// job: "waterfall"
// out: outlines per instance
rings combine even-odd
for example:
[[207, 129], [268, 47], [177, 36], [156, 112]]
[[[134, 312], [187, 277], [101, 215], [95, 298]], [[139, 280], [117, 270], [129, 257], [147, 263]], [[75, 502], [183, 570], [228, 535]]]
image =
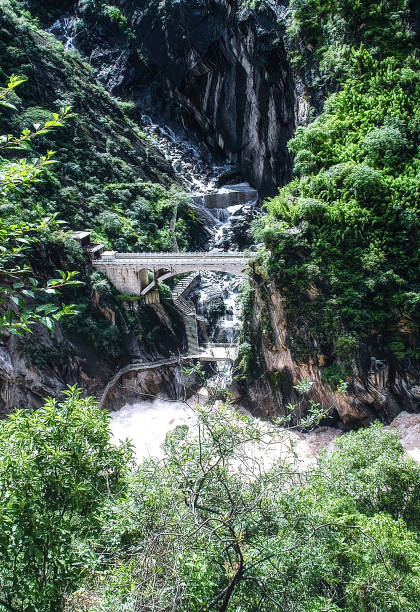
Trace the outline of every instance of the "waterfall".
[[75, 50], [74, 41], [74, 29], [75, 23], [77, 19], [75, 16], [68, 16], [56, 20], [53, 24], [47, 31], [51, 33], [59, 40], [63, 43], [65, 49], [70, 50]]
[[186, 189], [192, 194], [199, 195], [210, 192], [216, 189], [218, 183], [224, 175], [234, 172], [238, 168], [227, 160], [222, 165], [216, 165], [205, 159], [199, 149], [199, 145], [191, 141], [179, 129], [160, 124], [144, 113], [141, 118], [143, 131], [148, 135], [154, 145], [158, 147], [163, 155], [171, 164], [177, 177]]
[[[235, 185], [223, 184], [223, 180], [234, 171], [235, 167], [227, 161], [220, 165], [212, 164], [202, 153], [198, 144], [189, 140], [183, 132], [175, 126], [163, 125], [148, 115], [142, 114], [142, 129], [170, 163], [179, 180], [192, 197], [192, 205], [201, 221], [208, 231], [209, 238], [207, 247], [211, 252], [235, 250], [240, 249], [240, 245], [236, 244], [233, 224], [240, 222], [246, 227], [256, 208], [259, 194], [246, 183], [240, 183]], [[206, 323], [207, 331], [202, 341], [207, 340], [211, 343], [231, 345], [238, 342], [241, 323], [241, 313], [238, 299], [242, 286], [242, 280], [232, 275], [215, 272], [201, 273], [201, 284], [190, 294], [200, 319]], [[218, 365], [216, 376], [219, 384], [228, 384], [231, 378], [231, 369]]]

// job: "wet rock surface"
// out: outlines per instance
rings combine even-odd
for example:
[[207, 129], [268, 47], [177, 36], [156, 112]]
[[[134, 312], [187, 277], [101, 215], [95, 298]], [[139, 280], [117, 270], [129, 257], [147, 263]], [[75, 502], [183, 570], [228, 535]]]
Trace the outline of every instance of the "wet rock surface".
[[55, 33], [65, 41], [70, 41], [89, 61], [94, 68], [99, 82], [114, 94], [133, 98], [139, 110], [163, 123], [182, 126], [200, 142], [201, 156], [237, 165], [242, 176], [261, 191], [262, 196], [275, 193], [277, 188], [291, 178], [291, 159], [286, 146], [297, 124], [305, 120], [307, 112], [303, 86], [296, 83], [286, 56], [283, 40], [284, 31], [283, 18], [286, 4], [270, 3], [254, 11], [239, 0], [180, 0], [176, 2], [117, 0], [115, 4], [127, 20], [126, 28], [104, 18], [98, 19], [89, 16], [81, 3], [76, 4], [74, 22], [68, 22], [68, 14], [62, 18], [62, 32], [55, 23]]
[[117, 410], [126, 403], [131, 403], [143, 401], [160, 400], [170, 399], [171, 400], [185, 400], [192, 396], [202, 385], [202, 379], [196, 372], [186, 375], [181, 365], [164, 366], [141, 371], [134, 371], [128, 372], [119, 378], [118, 382], [109, 391], [103, 404], [104, 408], [111, 411]]
[[262, 214], [260, 209], [250, 205], [239, 205], [228, 208], [228, 222], [223, 222], [213, 241], [213, 246], [225, 250], [229, 250], [233, 248], [242, 249], [250, 248], [255, 245], [252, 233], [251, 225], [254, 220]]
[[[411, 370], [399, 371], [392, 365], [379, 361], [375, 369], [371, 369], [369, 360], [360, 359], [354, 366], [351, 380], [345, 393], [338, 392], [323, 379], [322, 372], [325, 356], [320, 354], [315, 358], [302, 362], [297, 361], [291, 351], [290, 337], [298, 333], [288, 325], [285, 310], [285, 302], [280, 292], [270, 285], [262, 291], [256, 288], [250, 328], [259, 340], [253, 348], [260, 356], [260, 372], [254, 372], [252, 381], [236, 382], [234, 389], [235, 397], [256, 415], [271, 418], [279, 414], [287, 414], [286, 404], [295, 404], [297, 408], [303, 397], [294, 386], [304, 378], [313, 382], [309, 398], [324, 407], [330, 408], [331, 420], [328, 422], [345, 428], [353, 428], [368, 424], [377, 418], [388, 424], [403, 410], [410, 412], [420, 412], [419, 373]], [[303, 415], [298, 408], [294, 412], [295, 417], [299, 418]], [[264, 323], [262, 313], [266, 313], [268, 318]]]
[[[160, 3], [156, 0], [115, 0], [127, 20], [129, 31], [106, 19], [93, 20], [83, 13], [82, 3], [77, 3], [74, 11], [54, 25], [53, 32], [69, 48], [74, 46], [82, 52], [95, 69], [98, 80], [114, 93], [136, 101], [136, 118], [142, 121], [146, 133], [165, 156], [168, 170], [192, 193], [205, 193], [223, 185], [247, 178], [265, 197], [290, 178], [291, 161], [285, 145], [298, 125], [306, 122], [308, 113], [304, 83], [294, 78], [286, 57], [283, 42], [283, 7], [269, 1], [263, 10], [253, 11], [238, 0], [179, 0]], [[334, 422], [346, 427], [363, 425], [378, 417], [388, 423], [403, 409], [410, 411], [419, 409], [420, 397], [418, 372], [401, 372], [378, 356], [378, 366], [371, 368], [364, 357], [355, 365], [353, 378], [347, 394], [336, 393], [321, 377], [327, 357], [321, 353], [303, 363], [291, 352], [292, 339], [298, 332], [287, 324], [282, 296], [268, 286], [264, 292], [257, 292], [251, 324], [260, 340], [251, 348], [261, 356], [261, 371], [255, 373], [251, 382], [236, 384], [236, 397], [255, 413], [268, 418], [277, 414], [289, 403], [299, 404], [300, 397], [293, 385], [304, 378], [313, 381], [312, 400], [330, 408]], [[201, 320], [199, 324], [201, 339], [227, 343], [236, 340], [240, 319], [236, 305], [240, 287], [234, 279], [222, 278], [216, 273], [204, 283], [196, 301]], [[209, 210], [195, 201], [196, 210], [209, 230], [209, 240], [202, 248], [226, 250], [251, 246], [249, 225], [259, 212], [253, 203]], [[157, 359], [162, 354], [158, 342], [139, 343], [136, 333], [127, 332], [127, 355], [131, 358]], [[41, 396], [44, 388], [59, 389], [71, 376], [45, 380], [37, 379], [16, 392], [23, 398], [26, 388]], [[160, 393], [171, 388], [171, 379], [161, 374], [145, 374], [139, 385]], [[2, 370], [10, 380], [30, 380], [30, 374], [16, 375], [26, 367], [18, 365], [12, 352], [2, 360]], [[164, 308], [158, 324], [149, 327], [152, 335], [159, 327], [179, 339], [184, 349], [182, 334], [165, 320]], [[314, 107], [320, 108], [324, 92], [320, 90]], [[302, 75], [306, 84], [314, 79], [310, 75]], [[86, 374], [86, 389], [94, 385]], [[195, 142], [185, 135], [195, 135]]]
[[[27, 347], [21, 345], [29, 342], [28, 337], [22, 340], [15, 336], [4, 335], [0, 342], [0, 417], [10, 413], [14, 408], [35, 409], [41, 406], [45, 398], [49, 396], [60, 398], [67, 385], [77, 384], [84, 389], [86, 395], [99, 395], [112, 373], [112, 364], [93, 352], [90, 346], [69, 344], [62, 334], [60, 326], [56, 325], [55, 333], [53, 339], [42, 326], [35, 326], [33, 330], [33, 336], [35, 343], [31, 346], [36, 348], [31, 358]], [[68, 345], [69, 356], [64, 360], [58, 360], [55, 365], [44, 359], [44, 355], [54, 354], [56, 347]]]
[[[20, 339], [15, 336], [5, 335], [0, 338], [0, 417], [9, 413], [15, 408], [35, 409], [41, 406], [45, 398], [49, 396], [60, 398], [64, 389], [69, 385], [76, 384], [81, 387], [86, 395], [92, 395], [100, 399], [108, 383], [124, 364], [131, 361], [155, 361], [167, 358], [180, 351], [185, 340], [182, 325], [173, 310], [167, 310], [161, 303], [145, 307], [147, 312], [139, 313], [136, 303], [131, 302], [122, 305], [124, 315], [119, 317], [119, 326], [122, 344], [122, 355], [114, 356], [109, 352], [101, 352], [95, 349], [90, 341], [76, 334], [63, 333], [61, 326], [57, 323], [53, 337], [44, 326], [36, 325], [31, 336]], [[143, 326], [129, 325], [127, 320], [133, 320], [137, 315]], [[115, 319], [116, 312], [109, 311], [108, 315]]]

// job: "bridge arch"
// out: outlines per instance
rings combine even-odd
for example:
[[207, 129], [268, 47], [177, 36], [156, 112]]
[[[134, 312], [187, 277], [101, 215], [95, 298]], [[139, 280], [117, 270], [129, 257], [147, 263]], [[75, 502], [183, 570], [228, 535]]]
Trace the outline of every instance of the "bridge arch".
[[[172, 270], [162, 269], [155, 273], [155, 279], [149, 283], [146, 287], [142, 289], [140, 295], [144, 296], [157, 286], [157, 284], [175, 276], [180, 273]], [[199, 273], [197, 271], [197, 276]]]

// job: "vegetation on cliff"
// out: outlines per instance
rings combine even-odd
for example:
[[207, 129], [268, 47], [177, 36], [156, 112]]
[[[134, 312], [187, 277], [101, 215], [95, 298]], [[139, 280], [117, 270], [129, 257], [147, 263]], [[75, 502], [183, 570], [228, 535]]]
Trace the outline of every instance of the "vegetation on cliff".
[[[29, 322], [27, 315], [34, 312], [26, 307], [35, 293], [50, 280], [55, 281], [58, 267], [66, 274], [77, 269], [83, 285], [75, 290], [67, 289], [65, 299], [76, 303], [77, 316], [62, 325], [66, 339], [46, 345], [38, 338], [25, 340], [21, 348], [29, 364], [37, 367], [64, 366], [74, 349], [68, 341], [87, 346], [110, 360], [119, 358], [123, 351], [123, 341], [128, 329], [142, 340], [145, 350], [167, 349], [178, 344], [175, 335], [159, 325], [159, 320], [150, 307], [123, 308], [123, 299], [106, 280], [91, 272], [81, 249], [71, 237], [70, 230], [90, 229], [94, 240], [121, 251], [171, 250], [175, 242], [181, 250], [196, 248], [203, 235], [201, 225], [176, 182], [169, 165], [135, 121], [132, 106], [114, 99], [95, 83], [91, 67], [75, 52], [67, 51], [52, 35], [41, 29], [38, 21], [22, 9], [23, 3], [4, 1], [0, 7], [0, 86], [5, 87], [13, 74], [20, 87], [9, 89], [8, 105], [1, 108], [0, 131], [7, 140], [0, 149], [2, 172], [15, 189], [2, 189], [0, 195], [0, 218], [8, 240], [13, 232], [11, 246], [14, 250], [14, 261], [31, 270], [32, 286], [25, 288], [24, 302], [19, 298], [25, 325]], [[46, 306], [50, 316], [45, 319], [49, 325], [59, 316], [60, 300], [41, 300], [39, 317], [32, 317], [33, 322], [39, 321]], [[51, 130], [62, 107], [72, 109], [72, 113], [58, 131]], [[14, 318], [9, 308], [2, 324], [16, 330], [10, 323]], [[24, 144], [31, 142], [31, 150], [16, 150], [24, 133]], [[24, 248], [17, 233], [23, 230], [27, 242]], [[53, 160], [47, 151], [56, 151]], [[15, 289], [7, 288], [8, 298]], [[28, 239], [28, 235], [36, 236], [36, 241]], [[45, 288], [52, 294], [51, 284]]]
[[[10, 223], [0, 217], [0, 332], [24, 336], [26, 332], [30, 332], [32, 326], [38, 323], [44, 324], [48, 329], [53, 330], [55, 322], [66, 315], [76, 314], [71, 306], [58, 305], [47, 301], [52, 296], [57, 296], [59, 289], [80, 284], [74, 278], [77, 272], [56, 270], [59, 278], [48, 279], [45, 286], [39, 284], [39, 280], [30, 275], [34, 272], [27, 264], [27, 252], [39, 243], [42, 232], [58, 225], [54, 215], [35, 224], [20, 222]], [[0, 204], [16, 193], [22, 194], [22, 189], [36, 182], [46, 167], [54, 163], [52, 150], [43, 155], [34, 159], [23, 158], [13, 159], [0, 157]], [[0, 155], [15, 151], [27, 153], [31, 151], [33, 141], [55, 128], [62, 127], [64, 122], [69, 116], [69, 109], [65, 108], [59, 113], [54, 114], [52, 120], [36, 126], [33, 130], [25, 129], [17, 136], [6, 134], [0, 135]], [[23, 80], [15, 76], [10, 78], [6, 88], [0, 88], [0, 108], [15, 109], [10, 100], [16, 87], [22, 84]], [[25, 302], [28, 298], [34, 300], [38, 297], [44, 297], [44, 303], [29, 307]]]
[[112, 446], [108, 425], [109, 415], [72, 388], [60, 404], [50, 400], [35, 413], [19, 411], [0, 423], [0, 603], [6, 610], [89, 612], [124, 610], [220, 610], [320, 612], [324, 610], [416, 612], [420, 599], [419, 546], [420, 466], [405, 456], [396, 435], [377, 426], [338, 438], [336, 453], [322, 456], [316, 466], [306, 469], [289, 453], [277, 454], [273, 464], [264, 462], [272, 448], [287, 447], [287, 432], [261, 425], [224, 404], [198, 410], [190, 428], [178, 428], [168, 434], [162, 458], [151, 458], [136, 466], [132, 463], [130, 445]]
[[[35, 150], [54, 150], [61, 164], [53, 173], [46, 170], [37, 185], [27, 191], [24, 198], [12, 197], [1, 205], [0, 213], [3, 218], [36, 222], [40, 217], [56, 214], [73, 229], [92, 229], [93, 238], [121, 251], [170, 250], [175, 236], [181, 249], [196, 245], [201, 236], [201, 226], [185, 199], [181, 197], [170, 167], [135, 121], [130, 118], [131, 106], [114, 99], [94, 81], [91, 67], [83, 61], [77, 52], [65, 51], [63, 45], [51, 34], [40, 28], [37, 20], [21, 8], [23, 4], [4, 0], [0, 16], [1, 37], [0, 46], [0, 85], [4, 85], [13, 73], [27, 79], [26, 84], [15, 96], [13, 103], [15, 108], [3, 114], [0, 120], [0, 132], [5, 133], [16, 132], [50, 120], [55, 109], [70, 105], [74, 116], [58, 134], [50, 133], [41, 137]], [[176, 210], [174, 231], [170, 227]]]
[[[420, 466], [405, 456], [397, 436], [379, 425], [340, 437], [332, 455], [323, 454], [313, 467], [302, 466], [291, 451], [266, 464], [274, 445], [288, 446], [288, 435], [275, 424], [262, 425], [221, 402], [196, 409], [192, 426], [177, 428], [167, 436], [161, 456], [135, 464], [130, 443], [112, 444], [108, 414], [72, 387], [61, 401], [50, 399], [37, 411], [19, 410], [0, 422], [0, 607], [11, 612], [103, 612], [145, 610], [199, 612], [203, 610], [319, 612], [358, 611], [417, 612], [420, 599]], [[290, 54], [297, 69], [315, 75], [312, 88], [332, 92], [320, 117], [297, 133], [289, 147], [295, 155], [295, 177], [267, 206], [267, 215], [255, 229], [267, 247], [254, 271], [268, 284], [272, 278], [288, 300], [288, 316], [296, 323], [295, 354], [305, 360], [315, 348], [299, 330], [300, 321], [335, 366], [336, 378], [344, 377], [361, 338], [380, 343], [398, 359], [418, 359], [415, 340], [419, 325], [418, 178], [419, 71], [407, 23], [407, 7], [403, 0], [371, 1], [292, 0], [288, 33]], [[159, 334], [169, 336], [153, 309], [137, 311], [137, 303], [114, 291], [106, 279], [85, 267], [83, 252], [68, 232], [42, 221], [56, 214], [74, 229], [92, 229], [94, 239], [120, 250], [153, 250], [194, 247], [200, 237], [199, 225], [170, 173], [169, 167], [138, 127], [131, 106], [114, 100], [93, 80], [89, 66], [40, 28], [38, 22], [21, 8], [29, 3], [13, 0], [1, 2], [0, 87], [15, 72], [28, 80], [0, 118], [0, 131], [22, 135], [0, 138], [0, 275], [20, 274], [21, 260], [31, 265], [28, 283], [6, 283], [0, 290], [0, 299], [15, 305], [0, 323], [19, 333], [38, 320], [50, 327], [62, 311], [51, 295], [60, 284], [72, 284], [71, 267], [82, 269], [83, 289], [68, 288], [80, 314], [67, 323], [67, 331], [107, 355], [119, 357], [126, 328], [154, 349]], [[252, 329], [253, 286], [244, 296], [245, 323], [241, 359], [245, 378], [262, 368], [256, 349], [261, 340]], [[70, 361], [63, 345], [45, 350], [35, 341], [25, 341], [24, 355], [37, 367]], [[97, 0], [87, 0], [81, 5], [88, 16], [107, 19], [127, 34], [127, 22], [117, 7]], [[50, 172], [51, 154], [26, 162], [26, 152], [1, 145], [21, 145], [33, 130], [39, 137], [31, 151], [56, 149], [60, 165]], [[47, 109], [71, 106], [76, 116], [52, 134], [47, 128], [62, 122]], [[46, 280], [46, 298], [40, 310], [23, 310], [40, 285], [38, 279]], [[55, 16], [56, 1], [30, 3], [46, 21]], [[271, 341], [269, 312], [262, 306], [259, 315], [263, 335]], [[300, 420], [299, 426], [310, 426], [326, 413], [311, 401], [312, 419]], [[46, 274], [60, 262], [65, 276], [48, 282]], [[293, 387], [299, 393], [312, 389], [309, 380]], [[264, 0], [246, 3], [257, 8]], [[36, 245], [29, 237], [37, 231]]]
[[[327, 356], [337, 379], [347, 374], [360, 340], [391, 360], [400, 360], [407, 367], [420, 356], [418, 343], [420, 292], [419, 265], [419, 218], [420, 186], [419, 173], [420, 73], [408, 20], [408, 5], [406, 1], [350, 3], [294, 0], [291, 4], [291, 16], [288, 30], [292, 57], [300, 70], [317, 74], [316, 84], [339, 89], [327, 98], [322, 114], [306, 127], [299, 128], [289, 145], [295, 159], [293, 180], [266, 204], [267, 216], [258, 224], [257, 235], [266, 245], [261, 272], [273, 279], [287, 299], [287, 312], [295, 334], [294, 342], [295, 356], [304, 361], [321, 353]], [[299, 334], [299, 329], [312, 332]], [[311, 340], [316, 337], [317, 348]]]

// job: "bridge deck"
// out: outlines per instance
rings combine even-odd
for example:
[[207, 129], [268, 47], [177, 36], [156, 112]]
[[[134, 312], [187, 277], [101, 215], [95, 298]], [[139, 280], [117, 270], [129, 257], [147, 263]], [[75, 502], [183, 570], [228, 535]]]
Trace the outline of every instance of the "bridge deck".
[[232, 252], [193, 252], [181, 253], [175, 252], [153, 253], [119, 253], [111, 251], [107, 251], [102, 254], [101, 258], [93, 261], [94, 266], [108, 265], [146, 267], [166, 266], [171, 267], [179, 265], [190, 265], [196, 268], [203, 266], [215, 266], [218, 264], [225, 266], [230, 264], [237, 265], [245, 264], [258, 254], [256, 253]]
[[[157, 281], [163, 281], [170, 277], [180, 273], [207, 271], [212, 271], [240, 275], [244, 275], [247, 266], [251, 260], [258, 253], [230, 252], [196, 252], [180, 253], [176, 252], [164, 253], [118, 253], [114, 251], [107, 251], [102, 253], [101, 257], [92, 261], [93, 266], [108, 277], [108, 278], [119, 291], [135, 295], [146, 295], [155, 285]], [[154, 276], [153, 281], [148, 278], [148, 270], [153, 272]]]

